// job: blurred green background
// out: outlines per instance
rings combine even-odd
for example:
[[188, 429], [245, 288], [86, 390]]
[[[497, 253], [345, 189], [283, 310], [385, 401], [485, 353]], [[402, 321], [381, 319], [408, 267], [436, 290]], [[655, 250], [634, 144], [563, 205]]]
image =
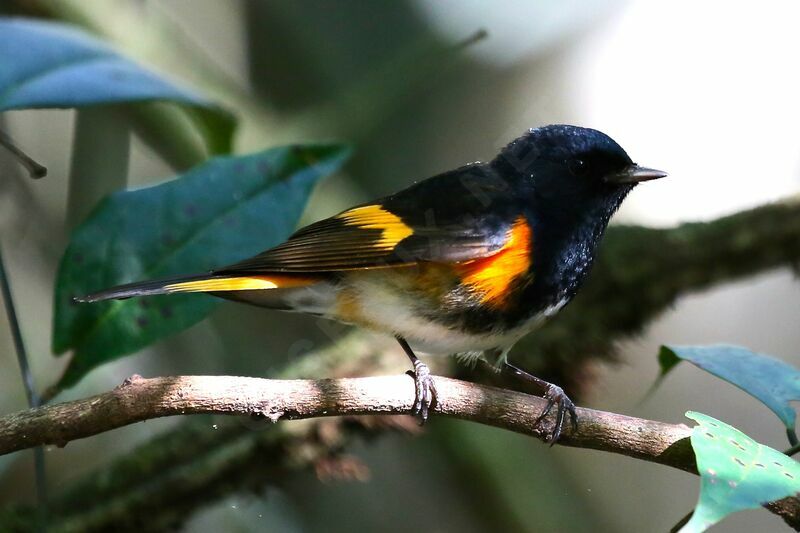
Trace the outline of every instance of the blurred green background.
[[[798, 193], [800, 186], [800, 144], [795, 129], [800, 119], [800, 79], [795, 71], [800, 9], [794, 2], [755, 2], [537, 1], [402, 1], [112, 0], [54, 1], [0, 0], [0, 13], [48, 16], [94, 28], [128, 54], [211, 95], [240, 116], [236, 152], [244, 153], [290, 142], [339, 140], [351, 143], [356, 152], [344, 170], [318, 187], [303, 219], [307, 222], [461, 164], [491, 157], [500, 147], [530, 127], [551, 123], [572, 123], [601, 129], [620, 142], [637, 162], [669, 171], [671, 177], [635, 190], [616, 220], [664, 227], [684, 220], [705, 220]], [[185, 531], [409, 531], [665, 531], [694, 506], [699, 479], [671, 469], [598, 452], [547, 447], [529, 438], [460, 422], [434, 419], [421, 435], [389, 434], [347, 450], [368, 467], [368, 481], [321, 481], [312, 473], [291, 475], [278, 487], [228, 498], [192, 515]], [[763, 406], [686, 364], [678, 369], [650, 399], [639, 403], [657, 374], [656, 352], [661, 343], [735, 342], [800, 365], [800, 290], [791, 272], [781, 270], [684, 298], [637, 338], [620, 343], [622, 365], [591, 365], [592, 382], [580, 404], [675, 423], [691, 408], [711, 414], [780, 449], [784, 431]], [[129, 187], [156, 183], [177, 171], [136, 134], [131, 136], [129, 159], [119, 147], [132, 134], [124, 114], [108, 109], [95, 112], [93, 133], [74, 137], [75, 111], [15, 111], [0, 115], [0, 127], [50, 169], [49, 178], [31, 182], [4, 151], [0, 153], [0, 231], [36, 381], [40, 388], [56, 380], [65, 363], [50, 356], [53, 278], [68, 235], [67, 190], [71, 166], [98, 173], [127, 169]], [[311, 319], [225, 303], [212, 318], [133, 357], [99, 368], [62, 399], [81, 397], [113, 387], [128, 375], [211, 374], [271, 375], [311, 348], [324, 346], [347, 329]], [[47, 451], [48, 485], [53, 493], [175, 424], [176, 420], [155, 420]], [[31, 453], [0, 457], [0, 503], [34, 500]], [[5, 413], [25, 408], [25, 399], [8, 330], [0, 326], [0, 410]], [[717, 529], [728, 531], [780, 530], [785, 525], [764, 510], [734, 516]], [[95, 156], [78, 163], [69, 156], [78, 142]], [[458, 44], [484, 28], [489, 37], [467, 46]], [[237, 421], [208, 418], [208, 429]]]

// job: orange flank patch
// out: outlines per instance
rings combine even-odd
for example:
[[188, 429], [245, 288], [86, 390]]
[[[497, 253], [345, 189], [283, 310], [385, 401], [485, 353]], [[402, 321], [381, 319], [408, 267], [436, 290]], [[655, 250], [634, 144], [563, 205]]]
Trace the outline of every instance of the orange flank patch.
[[368, 205], [345, 211], [335, 217], [344, 220], [345, 224], [355, 226], [364, 229], [377, 229], [382, 230], [381, 239], [374, 244], [375, 248], [390, 250], [405, 238], [413, 234], [413, 230], [397, 216], [378, 205]]
[[532, 231], [525, 218], [521, 215], [516, 220], [508, 232], [506, 242], [500, 250], [491, 256], [460, 263], [455, 267], [460, 276], [462, 284], [466, 285], [473, 292], [480, 295], [482, 303], [499, 308], [504, 305], [512, 285], [519, 277], [525, 275], [529, 271], [531, 264]]
[[169, 293], [196, 292], [214, 292], [260, 290], [300, 287], [314, 283], [316, 279], [308, 277], [274, 275], [276, 276], [252, 276], [244, 277], [212, 278], [182, 282], [178, 282], [167, 285], [163, 288]]

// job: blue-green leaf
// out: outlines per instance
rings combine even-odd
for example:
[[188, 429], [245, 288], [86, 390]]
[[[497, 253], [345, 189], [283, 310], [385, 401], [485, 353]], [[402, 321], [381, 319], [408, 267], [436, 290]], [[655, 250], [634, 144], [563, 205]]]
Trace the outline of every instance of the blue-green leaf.
[[321, 177], [336, 170], [347, 156], [347, 149], [337, 145], [278, 148], [247, 156], [214, 159], [171, 181], [144, 189], [118, 192], [103, 200], [86, 221], [75, 230], [61, 263], [56, 282], [53, 349], [57, 354], [73, 349], [73, 357], [58, 387], [71, 386], [94, 367], [137, 350], [200, 321], [214, 308], [218, 300], [202, 295], [175, 295], [85, 304], [75, 304], [72, 298], [122, 283], [185, 274], [200, 273], [243, 259], [279, 243], [295, 228], [313, 187]]
[[771, 448], [758, 443], [737, 429], [706, 415], [691, 411], [686, 413], [687, 417], [699, 423], [692, 430], [691, 443], [695, 453], [698, 470], [701, 476], [701, 485], [699, 499], [691, 519], [680, 531], [684, 533], [694, 533], [704, 531], [730, 514], [738, 511], [760, 507], [764, 504], [798, 494], [800, 490], [800, 464], [789, 457]]
[[742, 347], [727, 345], [712, 345], [708, 346], [662, 346], [659, 356], [662, 377], [682, 360], [688, 361], [700, 368], [735, 385], [759, 400], [775, 413], [785, 425], [790, 436], [790, 441], [794, 439], [796, 412], [789, 402], [795, 400], [800, 400], [800, 371], [781, 360], [762, 354], [756, 353]]
[[0, 17], [0, 111], [30, 108], [65, 108], [136, 102], [168, 101], [183, 105], [205, 139], [212, 154], [230, 152], [234, 125], [233, 115], [196, 92], [149, 70], [122, 56], [100, 40], [72, 26], [32, 19]]

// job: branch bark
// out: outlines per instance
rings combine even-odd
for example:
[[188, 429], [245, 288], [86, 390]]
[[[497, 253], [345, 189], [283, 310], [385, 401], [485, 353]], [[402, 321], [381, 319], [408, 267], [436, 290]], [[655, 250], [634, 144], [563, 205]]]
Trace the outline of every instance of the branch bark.
[[[0, 418], [0, 455], [36, 446], [47, 445], [65, 446], [68, 442], [145, 420], [167, 416], [195, 414], [219, 414], [263, 417], [272, 421], [351, 415], [403, 415], [409, 412], [414, 401], [413, 382], [409, 376], [397, 376], [311, 380], [280, 380], [240, 377], [212, 376], [184, 376], [147, 379], [135, 375], [111, 391], [85, 399], [31, 409]], [[567, 427], [558, 444], [610, 452], [664, 465], [697, 474], [695, 459], [689, 440], [691, 429], [683, 424], [673, 424], [578, 407], [579, 424], [577, 430]], [[545, 406], [545, 400], [518, 392], [437, 376], [438, 401], [434, 409], [436, 414], [493, 426], [545, 440], [554, 422], [552, 414], [540, 428], [535, 425], [536, 416]], [[796, 530], [800, 522], [800, 502], [794, 497], [766, 505]]]
[[[414, 399], [413, 381], [408, 375], [396, 376], [310, 380], [287, 380], [218, 376], [183, 376], [146, 379], [135, 375], [111, 391], [85, 399], [35, 408], [0, 417], [0, 455], [40, 445], [66, 446], [68, 442], [145, 420], [168, 416], [192, 414], [219, 414], [264, 417], [272, 421], [348, 415], [403, 415], [410, 412]], [[558, 444], [607, 451], [666, 465], [690, 472], [697, 472], [692, 451], [686, 440], [692, 430], [683, 424], [671, 424], [589, 409], [579, 408], [578, 414], [580, 422], [577, 432], [567, 428]], [[552, 423], [552, 417], [541, 429], [534, 426], [535, 419], [545, 406], [545, 400], [523, 393], [437, 376], [438, 403], [433, 411], [437, 414], [493, 426], [544, 439]]]

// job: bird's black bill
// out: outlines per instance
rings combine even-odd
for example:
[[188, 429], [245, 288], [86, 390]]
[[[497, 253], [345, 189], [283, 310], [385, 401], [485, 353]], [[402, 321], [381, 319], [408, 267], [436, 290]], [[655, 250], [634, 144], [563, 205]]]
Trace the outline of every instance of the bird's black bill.
[[623, 170], [606, 176], [605, 181], [609, 183], [620, 184], [627, 184], [643, 182], [666, 177], [667, 173], [663, 171], [650, 168], [643, 167], [636, 165], [632, 165]]

